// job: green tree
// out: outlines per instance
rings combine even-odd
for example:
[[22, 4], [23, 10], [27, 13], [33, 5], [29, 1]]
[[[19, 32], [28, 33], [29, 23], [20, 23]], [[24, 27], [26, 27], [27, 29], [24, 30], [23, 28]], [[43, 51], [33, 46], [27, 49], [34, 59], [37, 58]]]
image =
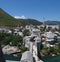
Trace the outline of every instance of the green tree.
[[0, 44], [4, 44], [5, 45], [9, 44], [12, 39], [10, 34], [5, 33], [1, 33], [0, 38], [0, 42], [1, 40]]
[[26, 29], [23, 31], [24, 36], [29, 36], [30, 35], [30, 31]]
[[24, 52], [30, 49], [28, 49], [28, 48], [24, 46], [20, 46], [20, 48], [18, 48], [22, 51], [20, 52]]
[[13, 46], [21, 46], [23, 44], [23, 40], [21, 36], [17, 35], [13, 35], [12, 37], [12, 41], [11, 41]]

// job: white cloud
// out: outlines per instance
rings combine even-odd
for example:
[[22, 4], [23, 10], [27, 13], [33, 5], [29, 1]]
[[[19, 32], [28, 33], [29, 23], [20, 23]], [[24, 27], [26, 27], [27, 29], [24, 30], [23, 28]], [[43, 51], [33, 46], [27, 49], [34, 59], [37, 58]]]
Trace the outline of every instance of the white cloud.
[[25, 19], [27, 18], [23, 15], [21, 16], [14, 16], [14, 18], [19, 19]]

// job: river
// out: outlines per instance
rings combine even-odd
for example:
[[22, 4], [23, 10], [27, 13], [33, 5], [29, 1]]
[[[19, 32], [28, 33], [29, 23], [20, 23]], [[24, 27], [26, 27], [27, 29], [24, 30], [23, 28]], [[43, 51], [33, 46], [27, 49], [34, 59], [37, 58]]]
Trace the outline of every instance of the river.
[[44, 62], [60, 62], [60, 56], [53, 56], [55, 57], [51, 56], [46, 56], [42, 58]]
[[[60, 56], [53, 56], [55, 57], [51, 56], [44, 56], [46, 57], [42, 57], [42, 60], [45, 62], [60, 62]], [[4, 55], [5, 60], [17, 61], [20, 61], [21, 57], [22, 56], [16, 57], [15, 57], [12, 55]]]

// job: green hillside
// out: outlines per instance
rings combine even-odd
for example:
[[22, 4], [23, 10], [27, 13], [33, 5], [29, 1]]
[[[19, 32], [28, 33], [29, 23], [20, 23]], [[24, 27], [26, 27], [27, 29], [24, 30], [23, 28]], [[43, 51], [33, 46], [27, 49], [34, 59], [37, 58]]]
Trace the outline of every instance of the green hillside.
[[21, 25], [31, 25], [29, 24], [35, 25], [39, 25], [43, 23], [33, 19], [16, 19], [10, 15], [2, 9], [0, 7], [0, 26], [2, 26], [13, 27]]
[[0, 8], [0, 26], [10, 26], [8, 27], [16, 26], [20, 23], [14, 18], [8, 14], [3, 10]]
[[39, 21], [34, 19], [18, 19], [19, 22], [24, 25], [31, 25], [29, 24], [36, 25], [41, 25], [43, 23]]

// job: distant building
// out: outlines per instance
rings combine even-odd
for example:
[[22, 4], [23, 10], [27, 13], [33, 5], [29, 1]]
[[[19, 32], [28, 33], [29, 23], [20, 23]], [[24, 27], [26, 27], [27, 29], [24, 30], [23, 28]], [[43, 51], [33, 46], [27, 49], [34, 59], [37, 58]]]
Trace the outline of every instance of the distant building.
[[36, 35], [36, 36], [40, 37], [40, 30], [38, 29], [33, 28], [31, 32], [32, 35]]
[[49, 32], [45, 32], [46, 41], [54, 41], [54, 37], [57, 36], [56, 34], [51, 32], [50, 30]]
[[59, 25], [46, 25], [46, 28], [49, 28], [50, 27], [54, 29], [57, 28], [55, 29], [59, 29]]
[[15, 35], [19, 35], [23, 37], [23, 33], [19, 31], [15, 31], [14, 33]]

